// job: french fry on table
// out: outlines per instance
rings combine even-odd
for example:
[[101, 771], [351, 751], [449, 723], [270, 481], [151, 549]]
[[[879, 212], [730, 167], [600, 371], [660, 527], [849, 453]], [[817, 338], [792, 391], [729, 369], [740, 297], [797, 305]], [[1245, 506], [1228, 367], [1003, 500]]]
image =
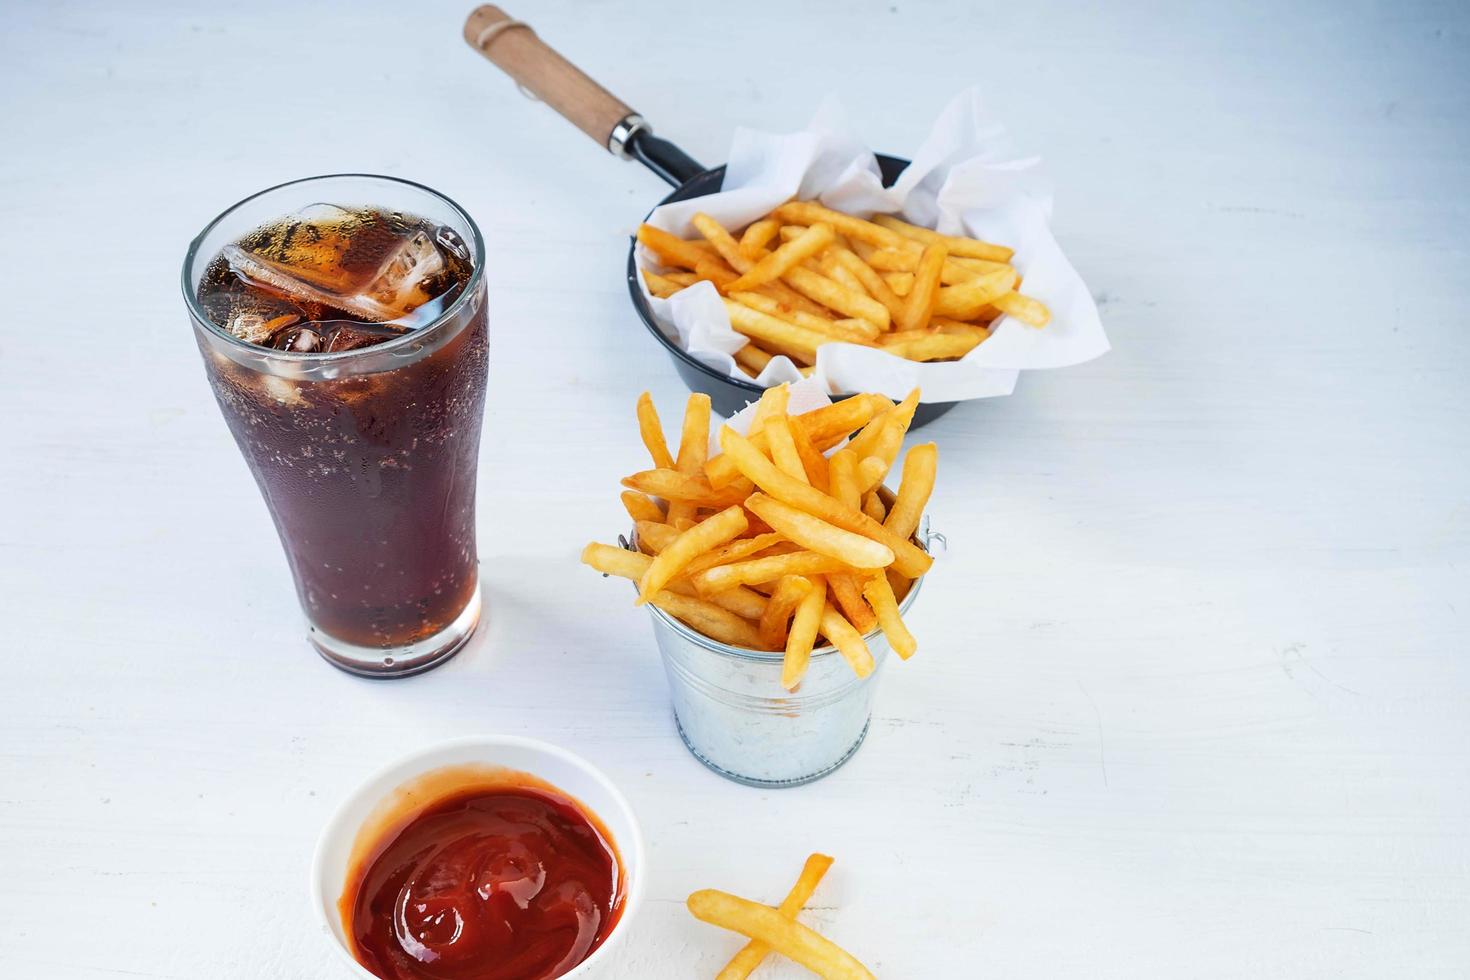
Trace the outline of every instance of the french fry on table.
[[775, 952], [803, 966], [827, 980], [875, 980], [873, 974], [849, 953], [806, 926], [783, 914], [779, 909], [753, 902], [713, 889], [703, 889], [690, 895], [686, 903], [690, 912], [702, 921], [739, 933], [762, 943]]
[[[834, 861], [830, 856], [814, 853], [809, 856], [797, 881], [776, 910], [787, 919], [795, 920], [796, 916], [803, 908]], [[771, 947], [762, 941], [751, 939], [716, 976], [716, 980], [746, 980], [771, 951]]]

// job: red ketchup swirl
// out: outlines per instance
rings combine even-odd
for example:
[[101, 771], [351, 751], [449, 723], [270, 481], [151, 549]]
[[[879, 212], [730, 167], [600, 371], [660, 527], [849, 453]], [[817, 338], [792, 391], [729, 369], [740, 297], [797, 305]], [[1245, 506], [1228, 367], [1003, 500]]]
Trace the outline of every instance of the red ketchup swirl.
[[549, 980], [570, 971], [602, 943], [616, 923], [622, 904], [621, 876], [616, 852], [606, 833], [573, 802], [536, 788], [516, 786], [466, 788], [432, 803], [383, 843], [361, 872], [350, 908], [349, 929], [358, 961], [383, 980]]

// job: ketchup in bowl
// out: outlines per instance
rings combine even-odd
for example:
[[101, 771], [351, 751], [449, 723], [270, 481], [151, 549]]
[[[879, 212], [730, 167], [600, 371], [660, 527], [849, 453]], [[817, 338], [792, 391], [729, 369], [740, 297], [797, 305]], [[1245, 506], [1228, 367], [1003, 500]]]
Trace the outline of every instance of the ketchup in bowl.
[[618, 922], [624, 899], [624, 876], [612, 838], [594, 815], [553, 787], [524, 773], [496, 769], [490, 782], [484, 771], [457, 781], [450, 772], [406, 798], [407, 815], [383, 821], [379, 835], [355, 863], [339, 906], [355, 957], [368, 971], [385, 980], [550, 980], [572, 970], [602, 944]]

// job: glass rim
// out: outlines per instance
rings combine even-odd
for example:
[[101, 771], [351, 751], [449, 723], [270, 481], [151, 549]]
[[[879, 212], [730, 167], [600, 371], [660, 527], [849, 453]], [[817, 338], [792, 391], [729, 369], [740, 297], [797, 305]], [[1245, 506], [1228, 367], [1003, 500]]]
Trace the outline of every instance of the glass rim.
[[[376, 354], [388, 353], [421, 341], [425, 335], [456, 316], [473, 298], [484, 277], [485, 243], [478, 225], [463, 207], [446, 195], [428, 186], [408, 179], [379, 174], [361, 173], [330, 173], [289, 180], [252, 193], [230, 205], [213, 218], [190, 242], [183, 261], [180, 283], [191, 318], [216, 336], [236, 347], [273, 360], [319, 364], [338, 363]], [[191, 271], [206, 237], [223, 221], [246, 204], [264, 196], [292, 186], [333, 179], [364, 179], [408, 186], [424, 192], [446, 204], [466, 222], [471, 234], [473, 266], [469, 280], [461, 293], [449, 306], [430, 322], [390, 341], [353, 350], [330, 353], [283, 351], [243, 341], [212, 320], [202, 309], [191, 283]]]

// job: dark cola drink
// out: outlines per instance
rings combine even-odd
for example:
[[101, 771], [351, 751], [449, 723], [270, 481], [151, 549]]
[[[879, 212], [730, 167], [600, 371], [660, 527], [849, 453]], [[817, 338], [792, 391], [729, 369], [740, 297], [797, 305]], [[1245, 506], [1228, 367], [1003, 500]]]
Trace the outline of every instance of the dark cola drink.
[[[475, 512], [476, 467], [486, 381], [486, 316], [477, 232], [462, 211], [419, 187], [427, 199], [394, 206], [314, 202], [230, 233], [217, 222], [196, 243], [185, 283], [208, 376], [222, 412], [261, 489], [280, 535], [316, 647], [334, 664], [359, 673], [383, 676], [418, 672], [450, 656], [469, 637], [479, 618]], [[369, 189], [358, 188], [359, 199], [378, 200]]]

